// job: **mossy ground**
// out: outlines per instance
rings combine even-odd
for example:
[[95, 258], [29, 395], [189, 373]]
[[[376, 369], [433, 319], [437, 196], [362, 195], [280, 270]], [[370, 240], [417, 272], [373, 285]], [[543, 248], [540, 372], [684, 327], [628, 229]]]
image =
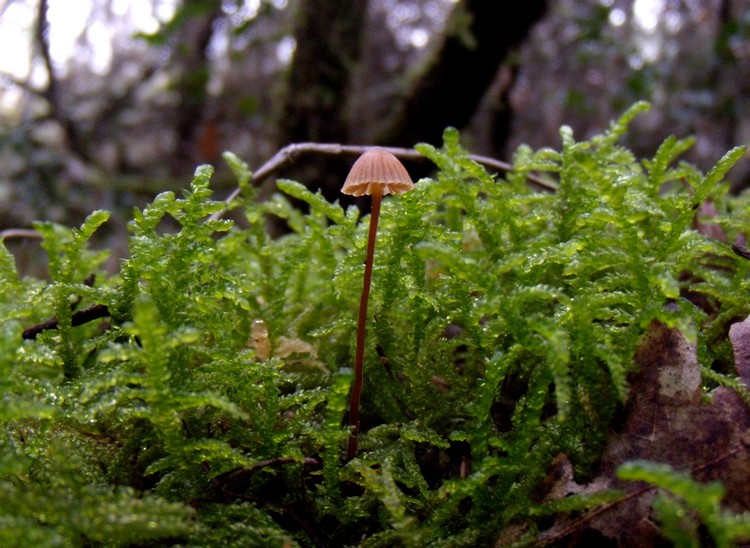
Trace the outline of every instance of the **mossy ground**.
[[[0, 473], [0, 537], [5, 545], [390, 546], [487, 546], [520, 524], [513, 543], [528, 544], [550, 524], [550, 515], [580, 512], [620, 496], [613, 491], [575, 495], [562, 504], [544, 505], [542, 487], [552, 459], [564, 453], [581, 481], [593, 476], [610, 430], [626, 404], [634, 353], [647, 327], [656, 322], [678, 330], [697, 347], [707, 388], [718, 381], [736, 385], [727, 326], [749, 312], [750, 264], [732, 253], [729, 243], [744, 235], [750, 221], [748, 196], [731, 197], [723, 177], [744, 152], [734, 148], [706, 176], [677, 158], [692, 142], [669, 138], [650, 160], [640, 160], [617, 143], [629, 121], [647, 106], [637, 104], [600, 136], [580, 143], [563, 127], [561, 151], [518, 149], [510, 173], [495, 175], [468, 158], [455, 131], [446, 130], [444, 147], [416, 146], [437, 168], [435, 177], [419, 181], [414, 192], [383, 203], [372, 289], [359, 457], [345, 461], [346, 416], [367, 225], [354, 207], [345, 210], [293, 181], [278, 181], [279, 194], [259, 203], [247, 166], [230, 154], [226, 156], [244, 191], [229, 207], [241, 216], [239, 223], [210, 217], [228, 206], [211, 198], [209, 166], [202, 166], [181, 198], [167, 191], [132, 216], [129, 255], [115, 276], [102, 271], [106, 252], [89, 250], [88, 241], [109, 214], [95, 211], [78, 229], [38, 223], [50, 262], [47, 279], [20, 278], [12, 255], [0, 245], [0, 367], [3, 386]], [[663, 468], [633, 465], [622, 473], [633, 480], [648, 480], [684, 496], [689, 506], [703, 487]], [[715, 240], [696, 228], [696, 211], [708, 200], [717, 212], [709, 221], [720, 227], [727, 240]], [[284, 218], [291, 232], [272, 239], [264, 229], [268, 214]], [[731, 514], [723, 523], [730, 539], [746, 534], [747, 518]], [[545, 176], [558, 185], [555, 193], [535, 191], [526, 181], [529, 173]], [[33, 341], [21, 338], [25, 329], [55, 317], [55, 329], [43, 329]], [[98, 306], [108, 314], [94, 321], [77, 322], [75, 312]], [[721, 515], [715, 505], [696, 508], [703, 521]], [[290, 204], [289, 195], [310, 205], [303, 215]], [[663, 516], [677, 516], [679, 510], [662, 501]], [[665, 536], [676, 535], [675, 520], [665, 522]]]

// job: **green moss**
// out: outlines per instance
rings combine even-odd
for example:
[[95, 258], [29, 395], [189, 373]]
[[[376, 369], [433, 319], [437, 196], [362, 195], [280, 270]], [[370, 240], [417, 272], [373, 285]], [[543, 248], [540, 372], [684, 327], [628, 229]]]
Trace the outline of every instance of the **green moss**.
[[[692, 142], [669, 138], [650, 160], [640, 160], [617, 143], [632, 118], [647, 107], [639, 103], [601, 135], [580, 143], [563, 127], [561, 151], [518, 149], [512, 174], [493, 175], [467, 157], [455, 130], [446, 130], [444, 148], [416, 147], [439, 168], [434, 179], [421, 179], [413, 192], [383, 203], [372, 290], [359, 458], [345, 462], [346, 415], [367, 225], [353, 208], [345, 210], [293, 181], [278, 181], [279, 193], [266, 202], [257, 202], [248, 167], [232, 155], [226, 156], [242, 187], [242, 197], [230, 205], [245, 216], [238, 225], [212, 217], [227, 204], [211, 200], [210, 167], [202, 166], [181, 198], [165, 192], [132, 218], [129, 256], [114, 277], [100, 271], [106, 254], [88, 251], [86, 243], [108, 214], [96, 211], [75, 231], [47, 223], [37, 225], [49, 257], [49, 281], [19, 278], [11, 254], [0, 246], [0, 342], [2, 449], [0, 464], [0, 536], [46, 545], [94, 544], [275, 545], [491, 545], [504, 528], [520, 519], [541, 528], [544, 516], [535, 493], [554, 455], [566, 453], [581, 478], [593, 470], [616, 412], [625, 403], [634, 350], [647, 325], [656, 320], [677, 328], [698, 344], [706, 379], [733, 385], [721, 336], [732, 318], [747, 314], [748, 268], [727, 246], [694, 230], [695, 209], [708, 198], [717, 206], [719, 223], [731, 239], [748, 227], [748, 196], [729, 197], [722, 178], [744, 151], [734, 148], [706, 176], [676, 159]], [[112, 321], [74, 325], [72, 306], [106, 305]], [[527, 174], [542, 172], [557, 181], [556, 193], [535, 192], [526, 182]], [[291, 233], [274, 240], [266, 234], [264, 221], [270, 213], [286, 219]], [[22, 341], [22, 329], [56, 316], [58, 328]], [[612, 495], [580, 497], [556, 511], [580, 511]], [[291, 206], [287, 196], [303, 200], [311, 210], [305, 216]], [[710, 302], [710, 314], [688, 298], [687, 290]], [[98, 273], [95, 284], [83, 283], [90, 273]]]

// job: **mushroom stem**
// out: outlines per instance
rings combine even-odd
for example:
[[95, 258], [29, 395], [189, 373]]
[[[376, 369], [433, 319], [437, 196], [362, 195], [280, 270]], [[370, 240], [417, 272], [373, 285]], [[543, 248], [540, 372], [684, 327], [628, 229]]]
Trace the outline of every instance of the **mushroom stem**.
[[366, 152], [354, 163], [341, 189], [342, 193], [355, 196], [372, 195], [372, 201], [364, 277], [358, 320], [354, 374], [351, 393], [349, 420], [351, 428], [346, 457], [350, 460], [357, 456], [358, 433], [360, 428], [359, 411], [360, 401], [363, 385], [363, 378], [367, 309], [372, 276], [377, 227], [382, 197], [388, 194], [402, 194], [413, 189], [414, 185], [403, 164], [391, 153], [381, 147], [374, 147]]
[[359, 310], [356, 343], [356, 348], [354, 372], [354, 377], [351, 394], [349, 418], [349, 423], [352, 428], [348, 442], [347, 459], [351, 460], [357, 456], [359, 425], [359, 407], [363, 384], [364, 355], [365, 347], [365, 336], [369, 295], [371, 284], [377, 228], [382, 197], [382, 192], [378, 189], [372, 193], [372, 203], [367, 246], [363, 284]]

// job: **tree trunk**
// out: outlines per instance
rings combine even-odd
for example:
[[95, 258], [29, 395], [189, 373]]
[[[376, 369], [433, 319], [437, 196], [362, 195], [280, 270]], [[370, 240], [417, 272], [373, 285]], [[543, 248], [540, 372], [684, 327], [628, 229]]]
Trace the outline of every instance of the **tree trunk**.
[[[748, 79], [750, 67], [746, 57], [739, 57], [731, 42], [742, 32], [740, 19], [742, 12], [742, 3], [735, 4], [730, 0], [721, 0], [718, 12], [718, 31], [714, 47], [714, 65], [708, 77], [708, 82], [712, 82], [716, 98], [703, 132], [713, 132], [712, 140], [720, 145], [716, 147], [720, 153], [746, 140], [746, 136], [750, 131], [750, 124], [748, 114], [750, 110], [750, 102], [746, 98], [750, 96], [750, 83]], [[732, 191], [739, 192], [750, 186], [750, 168], [746, 162], [740, 162], [731, 171]]]
[[[351, 75], [360, 57], [368, 0], [350, 0], [343, 10], [341, 3], [316, 0], [298, 0], [293, 33], [296, 43], [296, 48], [287, 76], [277, 126], [277, 142], [279, 148], [294, 143], [311, 141], [341, 143], [347, 141], [346, 107]], [[342, 158], [306, 157], [284, 175], [303, 182], [312, 190], [320, 189], [324, 196], [331, 201], [338, 200], [347, 205], [356, 201], [339, 193], [352, 161]], [[304, 209], [305, 205], [293, 200], [295, 204]], [[279, 227], [270, 226], [273, 232]]]
[[305, 141], [338, 142], [345, 140], [346, 126], [344, 110], [351, 73], [360, 55], [362, 31], [365, 19], [367, 0], [351, 0], [344, 10], [338, 2], [322, 2], [318, 0], [299, 0], [294, 29], [296, 48], [289, 70], [279, 125], [279, 145]]
[[[541, 18], [547, 7], [547, 0], [532, 0], [512, 4], [483, 0], [464, 0], [455, 7], [448, 20], [441, 41], [408, 87], [403, 99], [378, 133], [378, 143], [399, 146], [411, 146], [422, 141], [437, 145], [442, 144], [442, 132], [447, 125], [461, 128], [468, 123], [496, 75], [501, 64], [523, 40], [536, 21]], [[510, 114], [505, 112], [503, 124], [507, 133]], [[493, 138], [497, 147], [503, 136], [495, 134]]]
[[190, 168], [198, 154], [200, 134], [199, 130], [205, 122], [205, 111], [207, 96], [207, 86], [210, 74], [208, 47], [213, 36], [215, 22], [221, 15], [221, 0], [187, 0], [182, 8], [189, 16], [183, 22], [176, 36], [177, 40], [173, 46], [174, 62], [178, 68], [180, 76], [175, 85], [180, 98], [177, 106], [176, 119], [177, 149], [175, 170], [178, 174]]

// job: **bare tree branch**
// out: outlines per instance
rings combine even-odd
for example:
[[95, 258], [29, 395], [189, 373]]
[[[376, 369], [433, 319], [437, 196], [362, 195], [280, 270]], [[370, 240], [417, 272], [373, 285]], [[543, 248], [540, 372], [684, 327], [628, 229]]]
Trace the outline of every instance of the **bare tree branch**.
[[25, 238], [34, 239], [42, 239], [42, 235], [38, 231], [31, 229], [27, 229], [13, 228], [0, 231], [0, 241], [7, 239], [21, 239]]
[[48, 0], [40, 0], [38, 7], [35, 39], [40, 51], [41, 56], [48, 75], [47, 87], [42, 93], [49, 103], [53, 118], [59, 123], [65, 135], [71, 151], [89, 164], [93, 160], [84, 142], [83, 136], [73, 120], [66, 112], [61, 100], [59, 84], [50, 51], [49, 37]]
[[[364, 145], [348, 145], [321, 143], [298, 143], [287, 145], [278, 151], [253, 174], [252, 182], [256, 187], [264, 180], [285, 166], [294, 162], [302, 155], [311, 154], [333, 156], [359, 156], [373, 147]], [[513, 165], [490, 157], [469, 154], [468, 158], [486, 167], [502, 172], [513, 172]], [[402, 159], [418, 161], [427, 161], [425, 157], [414, 149], [395, 147], [382, 147]], [[529, 182], [542, 189], [553, 192], [558, 188], [554, 182], [532, 175], [526, 175]], [[241, 193], [238, 187], [225, 199], [228, 205]], [[210, 216], [209, 220], [215, 220], [222, 217], [227, 210], [223, 210]]]
[[8, 9], [13, 2], [15, 0], [7, 0], [0, 8], [0, 17], [2, 17], [7, 9]]
[[[94, 320], [110, 316], [107, 306], [102, 304], [95, 304], [83, 310], [77, 311], [72, 314], [71, 325], [73, 327], [79, 326]], [[55, 330], [59, 328], [59, 322], [56, 316], [41, 323], [25, 329], [22, 334], [22, 338], [26, 340], [35, 340], [40, 333], [49, 330]]]
[[4, 81], [11, 85], [15, 86], [29, 93], [42, 98], [46, 98], [45, 90], [39, 89], [31, 85], [29, 82], [21, 80], [10, 74], [4, 72], [0, 72], [0, 80]]

